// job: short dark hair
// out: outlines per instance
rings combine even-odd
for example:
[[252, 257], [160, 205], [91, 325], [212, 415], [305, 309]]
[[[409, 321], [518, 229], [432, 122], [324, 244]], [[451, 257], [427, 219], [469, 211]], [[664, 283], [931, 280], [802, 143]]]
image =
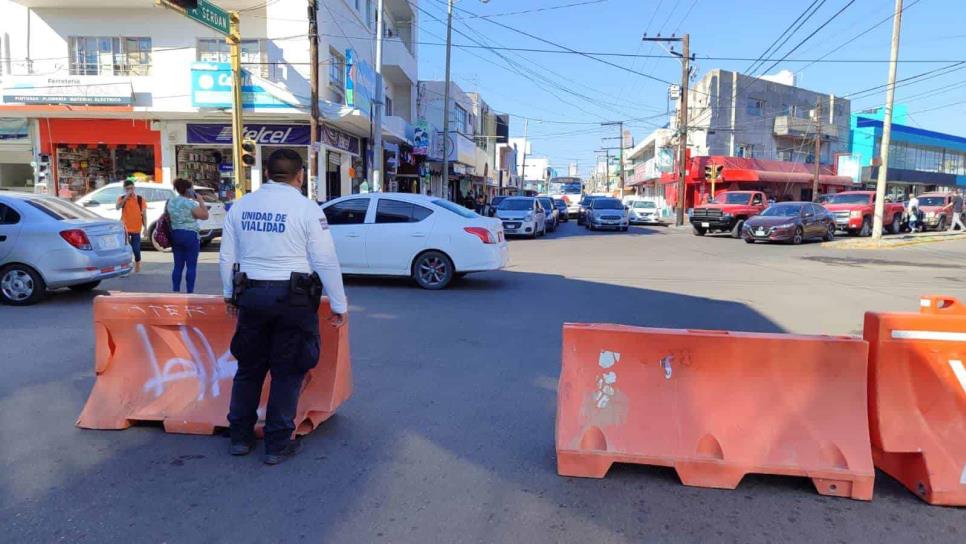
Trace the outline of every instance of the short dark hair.
[[127, 187], [134, 186], [135, 182], [131, 179], [125, 179], [123, 183], [123, 187]]
[[174, 188], [180, 195], [184, 196], [188, 190], [192, 188], [192, 182], [186, 179], [182, 178], [178, 178], [173, 181]]
[[291, 149], [285, 148], [281, 148], [272, 152], [268, 160], [267, 166], [268, 178], [273, 181], [290, 183], [303, 168], [303, 162], [301, 157], [298, 153]]

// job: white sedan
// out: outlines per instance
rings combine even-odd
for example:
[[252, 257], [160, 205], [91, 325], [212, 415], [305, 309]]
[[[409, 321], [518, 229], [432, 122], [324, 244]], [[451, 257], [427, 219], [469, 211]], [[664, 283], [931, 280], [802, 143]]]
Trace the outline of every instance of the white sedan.
[[412, 277], [421, 288], [444, 289], [454, 278], [467, 273], [502, 269], [507, 265], [509, 254], [501, 222], [496, 219], [483, 217], [461, 206], [442, 199], [407, 193], [370, 193], [341, 197], [323, 204], [322, 208], [332, 232], [343, 273], [353, 275], [399, 276]]

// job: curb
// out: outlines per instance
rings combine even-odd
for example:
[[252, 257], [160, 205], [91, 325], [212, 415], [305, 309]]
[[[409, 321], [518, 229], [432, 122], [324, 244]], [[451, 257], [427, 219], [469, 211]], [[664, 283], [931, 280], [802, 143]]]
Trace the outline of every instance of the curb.
[[880, 240], [873, 240], [869, 239], [861, 240], [838, 240], [830, 242], [824, 242], [820, 245], [825, 248], [836, 249], [888, 249], [911, 246], [955, 240], [961, 240], [966, 239], [966, 233], [938, 234], [918, 236], [906, 236], [899, 238], [888, 238]]

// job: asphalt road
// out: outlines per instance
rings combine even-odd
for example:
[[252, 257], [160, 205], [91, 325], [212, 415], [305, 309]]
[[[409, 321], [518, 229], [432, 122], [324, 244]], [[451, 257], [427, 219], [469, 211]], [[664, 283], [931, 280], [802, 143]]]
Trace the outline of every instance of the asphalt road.
[[[354, 397], [307, 439], [301, 456], [277, 467], [262, 466], [258, 457], [230, 458], [225, 438], [166, 434], [156, 427], [137, 427], [119, 432], [79, 430], [73, 424], [93, 383], [90, 296], [63, 292], [31, 308], [0, 307], [0, 438], [0, 527], [7, 542], [656, 542], [963, 542], [966, 538], [966, 509], [930, 507], [880, 472], [872, 503], [822, 497], [805, 478], [748, 476], [735, 491], [684, 487], [671, 469], [618, 465], [602, 480], [557, 477], [555, 470], [554, 437], [555, 393], [560, 361], [561, 324], [567, 321], [620, 323], [653, 326], [837, 334], [859, 334], [865, 309], [915, 311], [918, 294], [941, 293], [966, 297], [966, 240], [880, 251], [840, 251], [819, 246], [750, 246], [724, 237], [697, 238], [674, 228], [634, 228], [628, 233], [589, 233], [571, 223], [546, 239], [512, 241], [512, 266], [506, 271], [470, 276], [444, 292], [427, 292], [397, 280], [349, 279]], [[168, 256], [150, 253], [143, 274], [103, 284], [103, 289], [164, 292], [168, 287]], [[219, 293], [214, 252], [204, 253], [198, 292]]]

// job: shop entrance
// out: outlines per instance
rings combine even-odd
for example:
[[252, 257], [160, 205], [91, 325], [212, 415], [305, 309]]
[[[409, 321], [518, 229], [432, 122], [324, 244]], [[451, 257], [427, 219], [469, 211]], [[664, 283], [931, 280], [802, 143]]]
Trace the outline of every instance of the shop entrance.
[[232, 199], [234, 195], [234, 176], [231, 146], [202, 146], [184, 145], [176, 147], [177, 159], [177, 168], [176, 177], [187, 179], [195, 185], [208, 187], [218, 192], [221, 199]]
[[326, 185], [326, 199], [331, 200], [341, 196], [341, 173], [342, 155], [337, 152], [329, 151], [327, 154], [328, 157], [326, 162], [327, 166], [325, 179]]
[[273, 146], [263, 145], [261, 151], [261, 169], [265, 182], [270, 181], [267, 176], [268, 160], [272, 152], [278, 149], [284, 148], [293, 150], [301, 157], [303, 164], [303, 178], [304, 182], [301, 190], [304, 196], [308, 196], [308, 174], [307, 169], [308, 153], [308, 149], [304, 147], [284, 146]]

